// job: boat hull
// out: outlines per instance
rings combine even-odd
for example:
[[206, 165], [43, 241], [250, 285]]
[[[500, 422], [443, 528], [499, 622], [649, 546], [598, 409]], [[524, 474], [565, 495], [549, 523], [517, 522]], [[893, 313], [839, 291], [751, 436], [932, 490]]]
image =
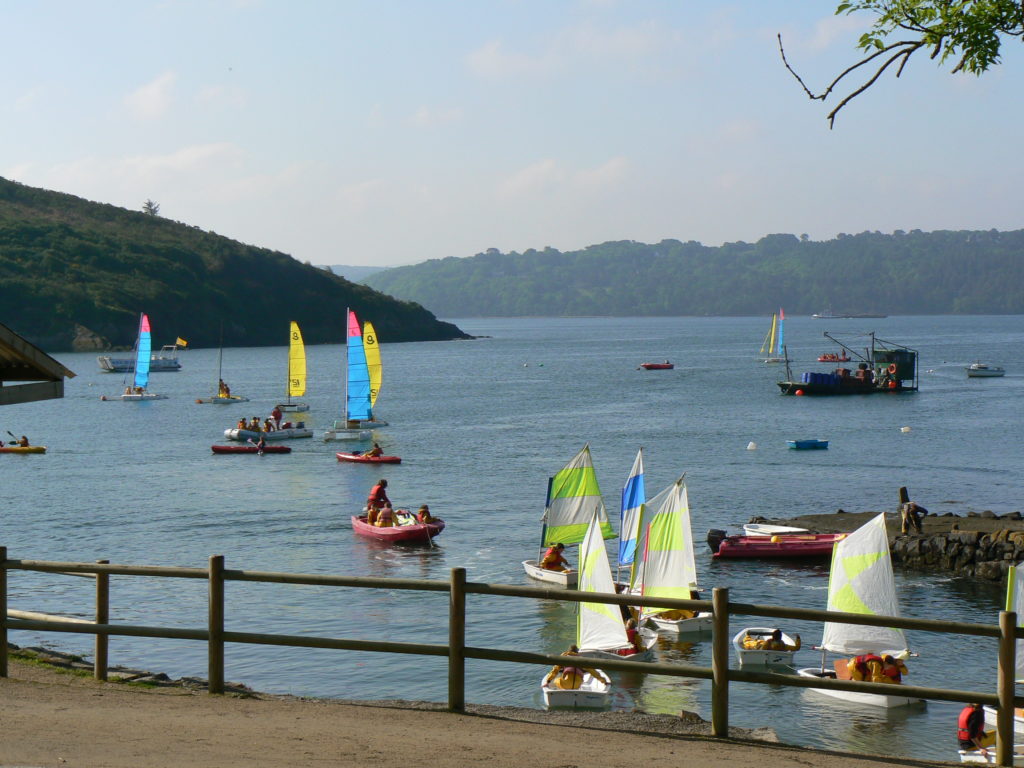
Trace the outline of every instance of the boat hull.
[[642, 363], [639, 367], [645, 370], [671, 370], [675, 368], [674, 364], [668, 363]]
[[221, 404], [223, 405], [244, 402], [249, 402], [249, 398], [235, 395], [225, 396], [218, 395], [213, 397], [203, 398], [196, 398], [196, 404]]
[[[1014, 710], [1014, 732], [1019, 735], [1024, 735], [1024, 708], [1018, 708]], [[998, 712], [996, 708], [991, 706], [983, 706], [985, 724], [989, 726], [996, 727], [997, 723], [997, 716]]]
[[796, 450], [818, 450], [827, 449], [830, 441], [817, 439], [806, 439], [804, 440], [788, 440], [787, 443], [788, 448]]
[[[740, 666], [792, 666], [794, 650], [767, 650], [749, 649], [743, 647], [743, 640], [747, 635], [769, 637], [776, 628], [766, 627], [749, 627], [741, 630], [734, 637], [732, 643]], [[783, 632], [781, 640], [788, 645], [795, 645], [794, 638]]]
[[898, 393], [914, 390], [898, 384], [894, 387], [882, 387], [866, 383], [850, 383], [845, 385], [824, 383], [785, 381], [777, 382], [783, 395], [796, 395], [798, 391], [804, 395], [817, 396], [856, 395], [863, 395], [879, 393]]
[[713, 613], [702, 612], [693, 617], [684, 619], [663, 619], [656, 615], [648, 616], [645, 621], [645, 625], [662, 633], [675, 634], [680, 636], [707, 633], [712, 631], [713, 619]]
[[445, 522], [439, 519], [431, 523], [417, 523], [409, 525], [392, 526], [380, 528], [367, 523], [365, 515], [358, 516], [354, 515], [351, 518], [351, 524], [355, 534], [381, 541], [396, 543], [403, 542], [407, 543], [426, 542], [441, 533], [445, 527]]
[[[116, 373], [135, 372], [135, 358], [113, 358], [109, 356], [101, 356], [97, 358], [100, 369], [106, 372]], [[150, 372], [169, 372], [181, 370], [181, 364], [178, 360], [176, 354], [162, 352], [151, 355]]]
[[609, 706], [611, 690], [609, 684], [596, 678], [586, 671], [580, 687], [575, 689], [564, 689], [552, 684], [541, 682], [545, 708], [603, 709]]
[[567, 572], [545, 569], [540, 567], [537, 560], [524, 560], [522, 563], [527, 576], [538, 581], [563, 587], [570, 588], [577, 587], [578, 572], [574, 570]]
[[625, 655], [617, 653], [613, 650], [579, 648], [579, 657], [602, 659], [607, 660], [634, 661], [643, 662], [652, 661], [654, 657], [653, 651], [649, 646], [644, 650], [636, 653], [632, 653]]
[[[925, 704], [925, 699], [896, 695], [887, 695], [825, 689], [807, 689], [814, 693], [838, 699], [850, 704], [887, 708], [895, 708], [911, 706], [920, 706]], [[797, 670], [797, 674], [802, 677], [816, 679], [836, 679], [836, 674], [830, 670], [822, 670], [818, 668], [804, 668]]]
[[[259, 453], [259, 449], [255, 446], [251, 445], [211, 445], [212, 452], [216, 454], [255, 454]], [[263, 453], [290, 453], [292, 449], [288, 446], [272, 445], [266, 445], [263, 449]]]
[[384, 455], [378, 456], [369, 456], [361, 454], [342, 452], [337, 452], [336, 457], [338, 461], [356, 463], [379, 464], [397, 464], [401, 463], [401, 458], [397, 456], [388, 456]]
[[828, 534], [782, 535], [767, 536], [727, 536], [719, 541], [716, 548], [709, 533], [709, 541], [715, 558], [817, 558], [830, 557], [835, 544], [847, 536], [843, 533]]
[[105, 399], [119, 399], [126, 402], [134, 402], [169, 399], [167, 395], [152, 393], [145, 393], [141, 394], [126, 394], [118, 396], [114, 398], [102, 398]]
[[45, 446], [0, 446], [0, 453], [23, 454], [43, 454], [47, 450]]
[[251, 440], [255, 442], [262, 436], [265, 441], [279, 441], [291, 439], [311, 438], [313, 434], [312, 430], [304, 427], [294, 427], [292, 428], [284, 428], [267, 432], [259, 432], [234, 428], [225, 430], [224, 437], [230, 440], [245, 442]]
[[307, 412], [310, 410], [310, 406], [306, 403], [296, 402], [298, 403], [280, 403], [275, 405], [276, 408], [282, 412]]
[[966, 368], [967, 376], [971, 378], [982, 378], [1003, 377], [1006, 371], [1000, 367], [976, 363]]

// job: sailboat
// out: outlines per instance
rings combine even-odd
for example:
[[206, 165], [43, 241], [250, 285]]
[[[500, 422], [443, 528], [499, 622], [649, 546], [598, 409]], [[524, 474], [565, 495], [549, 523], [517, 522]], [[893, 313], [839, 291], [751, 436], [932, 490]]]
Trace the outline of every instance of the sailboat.
[[784, 350], [784, 312], [781, 307], [777, 314], [773, 313], [771, 326], [758, 353], [766, 356], [761, 359], [765, 363], [781, 363], [786, 361]]
[[[1024, 568], [1019, 564], [1009, 568], [1007, 576], [1007, 590], [1005, 610], [1015, 612], [1017, 617], [1017, 623], [1019, 627], [1024, 626]], [[1017, 683], [1024, 683], [1024, 640], [1017, 639], [1016, 644], [1016, 663], [1015, 678]], [[1014, 713], [1014, 732], [1019, 735], [1024, 733], [1024, 708], [1015, 708]], [[997, 708], [986, 705], [984, 709], [986, 725], [996, 726]]]
[[[644, 649], [636, 652], [628, 639], [620, 607], [612, 604], [580, 602], [577, 620], [577, 645], [580, 656], [598, 658], [640, 661], [649, 660], [654, 656], [649, 643], [644, 643]], [[602, 534], [603, 527], [599, 510], [594, 509], [580, 548], [579, 591], [614, 594], [616, 590]]]
[[638, 452], [626, 482], [622, 490], [620, 512], [620, 536], [618, 552], [618, 568], [630, 567], [634, 564], [637, 544], [637, 535], [641, 511], [646, 498], [645, 489], [642, 447]]
[[148, 316], [144, 313], [140, 313], [139, 329], [135, 346], [135, 355], [134, 376], [129, 387], [126, 382], [125, 392], [119, 397], [123, 401], [135, 401], [167, 399], [166, 395], [151, 393], [146, 391], [149, 380], [152, 347], [150, 322]]
[[229, 404], [241, 402], [248, 402], [249, 398], [231, 394], [230, 390], [224, 382], [222, 377], [223, 357], [223, 327], [222, 325], [218, 357], [217, 389], [217, 393], [211, 397], [201, 398], [197, 398], [196, 402], [200, 404], [206, 403], [221, 404]]
[[[603, 538], [615, 538], [598, 485], [588, 443], [576, 455], [572, 460], [549, 480], [547, 498], [542, 521], [541, 551], [559, 543], [566, 545], [582, 542], [586, 534], [588, 522], [595, 511], [599, 516]], [[536, 580], [571, 588], [577, 584], [577, 571], [565, 572], [541, 568], [539, 558], [531, 560], [524, 560], [522, 564], [528, 576]]]
[[[369, 368], [364, 333], [353, 310], [348, 310], [347, 339], [346, 416], [345, 421], [337, 420], [331, 429], [325, 432], [324, 440], [343, 439], [354, 434], [358, 437], [363, 437], [362, 432], [376, 427], [387, 426], [387, 421], [375, 419], [373, 415], [373, 405], [375, 401], [373, 381]], [[371, 343], [376, 369], [376, 389], [380, 388], [380, 358], [376, 334], [370, 325]]]
[[[633, 567], [631, 592], [648, 597], [662, 597], [678, 599], [690, 599], [695, 598], [697, 575], [685, 477], [681, 477], [642, 507], [638, 526], [637, 549], [638, 555]], [[640, 624], [653, 625], [657, 630], [673, 632], [680, 635], [711, 631], [713, 615], [708, 612], [685, 612], [693, 615], [682, 614], [676, 609], [644, 607], [640, 609]]]
[[296, 321], [290, 321], [289, 344], [286, 402], [278, 403], [275, 407], [283, 412], [305, 412], [309, 410], [309, 405], [304, 402], [292, 402], [292, 397], [300, 397], [305, 394], [306, 384], [306, 358], [304, 344], [300, 329]]
[[[884, 513], [879, 515], [834, 545], [826, 610], [869, 615], [899, 616]], [[887, 653], [903, 659], [909, 654], [906, 638], [901, 629], [831, 622], [826, 622], [820, 647], [822, 651], [822, 667], [798, 669], [799, 676], [820, 679], [833, 679], [844, 676], [847, 660], [840, 659], [833, 670], [825, 668], [825, 652], [848, 655], [877, 654]], [[904, 696], [818, 689], [812, 689], [817, 693], [842, 699], [846, 702], [891, 708], [925, 703], [923, 699]]]

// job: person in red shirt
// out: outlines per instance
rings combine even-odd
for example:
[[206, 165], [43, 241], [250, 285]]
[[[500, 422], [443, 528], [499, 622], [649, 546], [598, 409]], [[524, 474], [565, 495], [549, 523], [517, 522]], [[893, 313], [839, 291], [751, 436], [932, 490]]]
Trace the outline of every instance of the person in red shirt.
[[367, 501], [367, 508], [381, 509], [386, 505], [391, 507], [391, 502], [386, 493], [387, 483], [386, 479], [381, 479], [370, 491]]

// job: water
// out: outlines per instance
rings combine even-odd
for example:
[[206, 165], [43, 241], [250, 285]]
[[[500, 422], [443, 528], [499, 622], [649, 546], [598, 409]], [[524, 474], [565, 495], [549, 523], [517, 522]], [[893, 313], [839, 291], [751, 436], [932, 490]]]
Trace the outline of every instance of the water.
[[[1019, 509], [1020, 405], [1024, 384], [1024, 317], [899, 317], [871, 320], [787, 319], [787, 340], [795, 371], [828, 369], [812, 361], [829, 347], [820, 332], [868, 330], [921, 351], [920, 394], [820, 399], [781, 397], [774, 383], [783, 370], [756, 362], [766, 318], [522, 319], [455, 320], [478, 341], [382, 345], [385, 378], [377, 411], [393, 425], [374, 433], [387, 452], [404, 456], [403, 464], [385, 469], [338, 463], [333, 453], [352, 444], [293, 440], [291, 456], [213, 456], [208, 449], [241, 416], [266, 416], [285, 388], [286, 348], [225, 349], [224, 379], [251, 403], [223, 406], [194, 404], [216, 390], [217, 349], [184, 352], [182, 372], [154, 374], [151, 389], [171, 399], [144, 403], [100, 402], [124, 389], [120, 375], [100, 373], [93, 354], [57, 355], [75, 373], [63, 400], [13, 406], [0, 410], [0, 428], [50, 446], [47, 456], [1, 456], [0, 473], [7, 498], [0, 537], [13, 558], [205, 567], [211, 554], [225, 554], [228, 568], [446, 579], [452, 567], [465, 567], [472, 582], [526, 583], [519, 561], [536, 555], [546, 480], [588, 441], [611, 514], [638, 447], [643, 446], [650, 496], [686, 472], [702, 587], [728, 586], [735, 601], [824, 608], [827, 567], [759, 562], [713, 563], [703, 540], [708, 527], [736, 529], [754, 515], [781, 517], [828, 511], [894, 510], [900, 485], [932, 512]], [[448, 599], [442, 595], [228, 583], [227, 625], [230, 630], [444, 643]], [[776, 728], [784, 742], [931, 759], [955, 759], [953, 731], [958, 704], [930, 703], [925, 711], [890, 713], [854, 708], [800, 689], [733, 684], [731, 723]], [[262, 690], [316, 696], [446, 700], [445, 662], [431, 658], [234, 645], [227, 648], [227, 677]], [[573, 640], [575, 615], [567, 604], [470, 596], [467, 639], [472, 644], [559, 653]], [[201, 628], [206, 622], [205, 583], [114, 576], [110, 592], [113, 622]], [[408, 508], [426, 503], [449, 524], [433, 548], [391, 548], [353, 537], [348, 520], [379, 476], [388, 477], [393, 501]], [[911, 664], [911, 682], [942, 687], [995, 690], [995, 641], [915, 634], [910, 641], [922, 657]], [[897, 574], [899, 600], [907, 616], [994, 623], [1002, 589], [936, 574]], [[616, 676], [616, 707], [671, 713], [687, 708], [710, 718], [708, 682], [634, 674]], [[538, 666], [469, 662], [466, 700], [476, 703], [540, 706]], [[93, 603], [90, 580], [12, 572], [10, 606], [87, 617]], [[182, 675], [206, 675], [203, 643], [112, 637], [110, 662]], [[309, 347], [309, 422], [319, 431], [341, 414], [343, 347]], [[15, 633], [12, 641], [92, 654], [90, 637]], [[658, 658], [710, 666], [709, 643], [661, 643]], [[1007, 368], [1004, 379], [967, 379], [962, 367], [977, 359]], [[831, 440], [828, 451], [790, 452], [784, 441], [811, 437]], [[814, 623], [787, 623], [811, 646], [821, 635]], [[669, 358], [675, 371], [637, 371], [639, 362]], [[805, 649], [796, 660], [810, 667], [819, 656]], [[767, 620], [735, 618], [733, 629]]]

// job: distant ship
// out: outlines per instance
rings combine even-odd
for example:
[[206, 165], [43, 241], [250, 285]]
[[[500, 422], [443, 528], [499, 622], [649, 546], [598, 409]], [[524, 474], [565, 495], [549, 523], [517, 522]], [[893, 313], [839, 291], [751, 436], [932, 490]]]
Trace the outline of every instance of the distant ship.
[[884, 314], [856, 313], [833, 313], [830, 309], [823, 312], [814, 314], [811, 317], [818, 319], [837, 319], [854, 318], [858, 319], [863, 318], [885, 318], [888, 316]]

